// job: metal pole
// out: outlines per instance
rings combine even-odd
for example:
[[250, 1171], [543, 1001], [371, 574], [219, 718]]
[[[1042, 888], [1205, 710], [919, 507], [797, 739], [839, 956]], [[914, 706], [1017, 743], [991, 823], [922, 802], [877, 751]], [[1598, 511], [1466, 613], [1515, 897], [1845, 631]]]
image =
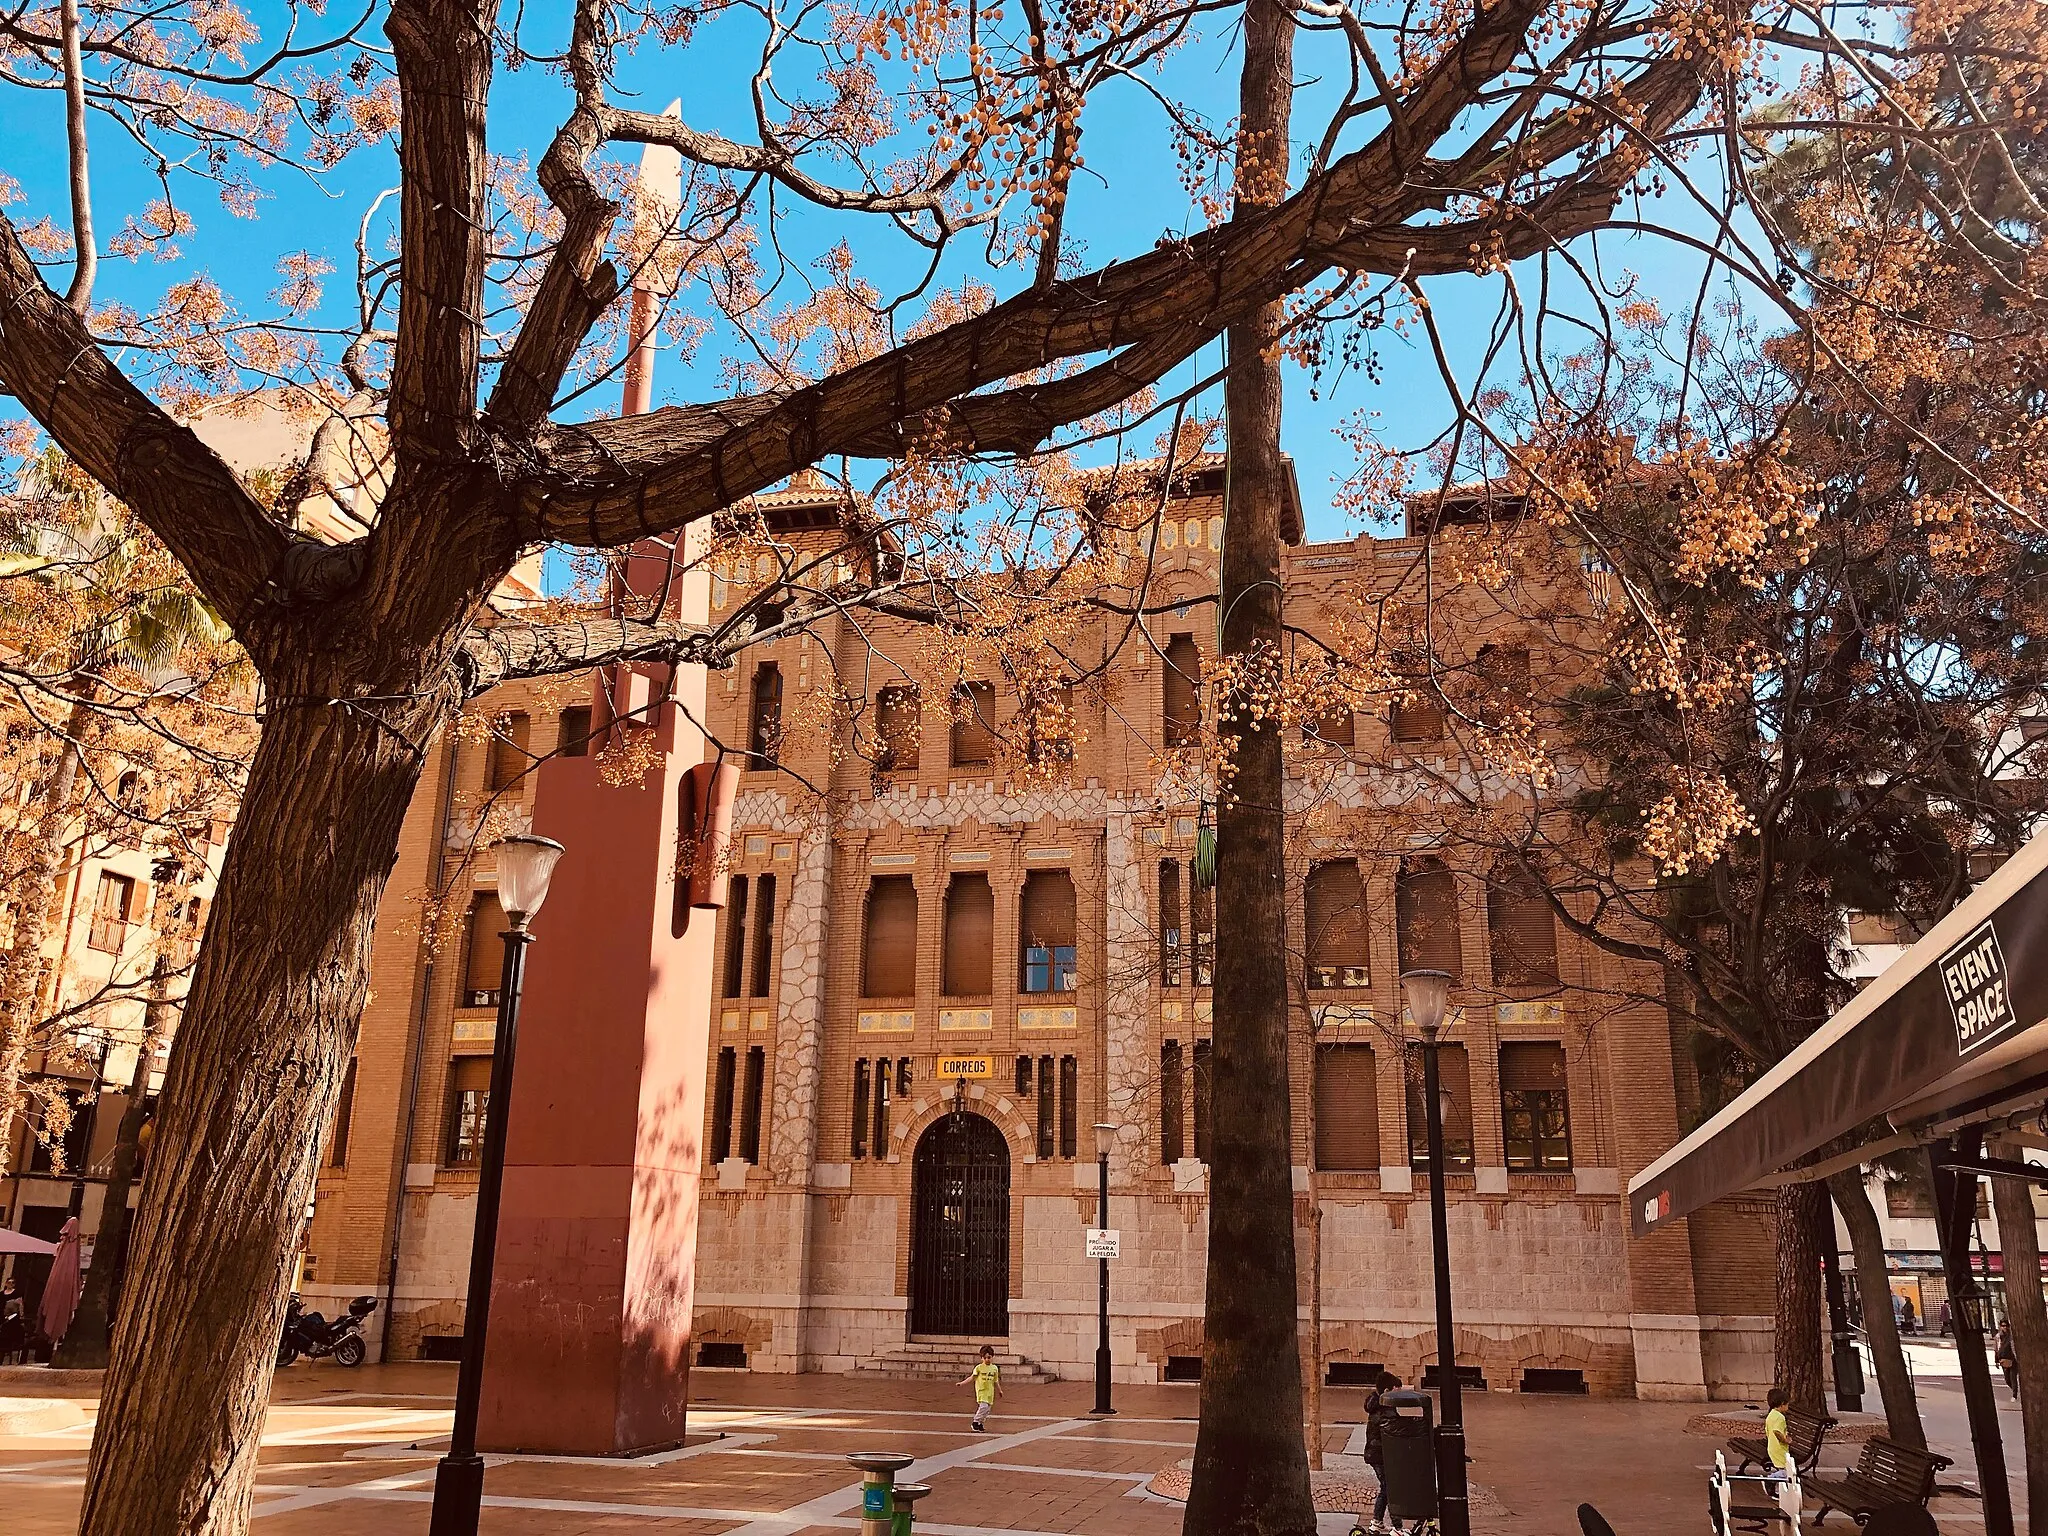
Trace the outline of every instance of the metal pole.
[[1984, 1295], [1970, 1268], [1969, 1244], [1977, 1193], [1977, 1173], [1951, 1166], [1952, 1159], [1970, 1162], [1981, 1154], [1982, 1128], [1974, 1128], [1958, 1133], [1951, 1141], [1931, 1143], [1927, 1152], [1932, 1180], [1938, 1236], [1951, 1306], [1951, 1316], [1977, 1468], [1986, 1536], [2014, 1536], [2014, 1522], [1996, 1401], [1977, 1308]]
[[[1098, 1342], [1095, 1359], [1095, 1404], [1092, 1412], [1099, 1415], [1115, 1414], [1111, 1401], [1109, 1309], [1110, 1297], [1110, 1261], [1105, 1257], [1099, 1260]], [[1107, 1231], [1109, 1210], [1109, 1158], [1105, 1152], [1098, 1160], [1099, 1190], [1098, 1227]]]
[[429, 1536], [476, 1536], [479, 1518], [485, 1464], [474, 1448], [490, 1304], [504, 1156], [525, 948], [533, 939], [523, 923], [503, 933], [505, 948], [489, 1096], [487, 1103], [460, 1370], [450, 1450], [437, 1466]]
[[1431, 1213], [1439, 1385], [1441, 1407], [1435, 1442], [1439, 1507], [1438, 1518], [1441, 1536], [1470, 1536], [1461, 1386], [1458, 1374], [1448, 1245], [1444, 1139], [1436, 1031], [1427, 1032], [1424, 1041], [1424, 1088], [1431, 1183]]
[[1850, 1412], [1861, 1411], [1863, 1384], [1860, 1357], [1849, 1325], [1839, 1253], [1835, 1234], [1833, 1206], [1829, 1204], [1826, 1234], [1822, 1249], [1824, 1288], [1829, 1319], [1832, 1347], [1831, 1363], [1837, 1409]]
[[82, 1149], [72, 1183], [67, 1206], [67, 1216], [81, 1220], [93, 1139], [95, 1135], [98, 1109], [111, 1042], [110, 1036], [103, 1038], [91, 1086], [83, 1108], [84, 1131], [81, 1139]]

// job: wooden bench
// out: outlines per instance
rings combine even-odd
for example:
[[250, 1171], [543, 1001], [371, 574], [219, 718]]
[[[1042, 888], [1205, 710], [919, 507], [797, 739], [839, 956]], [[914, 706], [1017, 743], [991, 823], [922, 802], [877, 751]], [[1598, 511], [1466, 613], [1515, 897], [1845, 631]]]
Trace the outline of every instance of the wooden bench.
[[1830, 1510], [1841, 1509], [1860, 1522], [1880, 1510], [1902, 1506], [1924, 1508], [1931, 1497], [1938, 1472], [1952, 1465], [1952, 1458], [1911, 1448], [1875, 1435], [1865, 1445], [1857, 1465], [1840, 1480], [1811, 1478], [1803, 1483], [1805, 1493], [1822, 1505], [1815, 1524], [1821, 1524]]
[[[1795, 1407], [1789, 1407], [1785, 1410], [1789, 1447], [1793, 1463], [1802, 1480], [1812, 1473], [1818, 1461], [1827, 1432], [1837, 1426], [1836, 1420]], [[1768, 1470], [1770, 1464], [1766, 1440], [1761, 1437], [1734, 1437], [1727, 1442], [1729, 1451], [1739, 1459], [1738, 1472], [1746, 1471], [1749, 1466], [1755, 1465]]]

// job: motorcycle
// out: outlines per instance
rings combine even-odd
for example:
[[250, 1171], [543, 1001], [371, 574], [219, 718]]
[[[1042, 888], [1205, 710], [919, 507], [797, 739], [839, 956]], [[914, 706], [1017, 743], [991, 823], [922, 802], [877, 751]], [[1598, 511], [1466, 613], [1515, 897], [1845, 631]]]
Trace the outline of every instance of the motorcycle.
[[358, 1296], [351, 1302], [346, 1315], [329, 1321], [318, 1311], [304, 1311], [299, 1295], [291, 1296], [277, 1355], [277, 1367], [289, 1366], [301, 1356], [311, 1359], [331, 1357], [341, 1366], [354, 1368], [365, 1360], [368, 1348], [362, 1334], [363, 1320], [378, 1304], [373, 1296]]

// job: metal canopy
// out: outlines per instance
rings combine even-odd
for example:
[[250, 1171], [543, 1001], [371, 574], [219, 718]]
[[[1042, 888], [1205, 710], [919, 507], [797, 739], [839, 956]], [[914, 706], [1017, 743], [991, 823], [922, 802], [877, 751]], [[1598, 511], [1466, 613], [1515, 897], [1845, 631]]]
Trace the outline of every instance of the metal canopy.
[[2038, 835], [1841, 1011], [1719, 1113], [1629, 1182], [1632, 1228], [1639, 1237], [1787, 1168], [1843, 1134], [1883, 1116], [1898, 1130], [1972, 1123], [2048, 1095], [2048, 832]]

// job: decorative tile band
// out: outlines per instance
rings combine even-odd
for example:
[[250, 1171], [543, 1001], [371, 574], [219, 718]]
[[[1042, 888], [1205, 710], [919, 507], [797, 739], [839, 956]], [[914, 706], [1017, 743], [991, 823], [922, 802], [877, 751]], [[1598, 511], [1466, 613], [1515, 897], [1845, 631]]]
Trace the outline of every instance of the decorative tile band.
[[857, 1030], [861, 1033], [914, 1033], [916, 1024], [916, 1012], [912, 1011], [889, 1011], [861, 1012], [858, 1016]]
[[1023, 1008], [1018, 1011], [1017, 1026], [1020, 1031], [1061, 1032], [1072, 1032], [1076, 1030], [1078, 1009], [1070, 1007]]
[[870, 856], [870, 868], [914, 868], [917, 862], [917, 857], [913, 852], [903, 854], [878, 854]]
[[963, 1008], [959, 1009], [941, 1009], [939, 1016], [939, 1027], [941, 1031], [964, 1031], [987, 1030], [992, 1029], [992, 1008]]
[[1540, 1026], [1561, 1024], [1564, 1020], [1564, 1011], [1561, 999], [1542, 1000], [1504, 1003], [1497, 1005], [1497, 1023], [1506, 1027]]

